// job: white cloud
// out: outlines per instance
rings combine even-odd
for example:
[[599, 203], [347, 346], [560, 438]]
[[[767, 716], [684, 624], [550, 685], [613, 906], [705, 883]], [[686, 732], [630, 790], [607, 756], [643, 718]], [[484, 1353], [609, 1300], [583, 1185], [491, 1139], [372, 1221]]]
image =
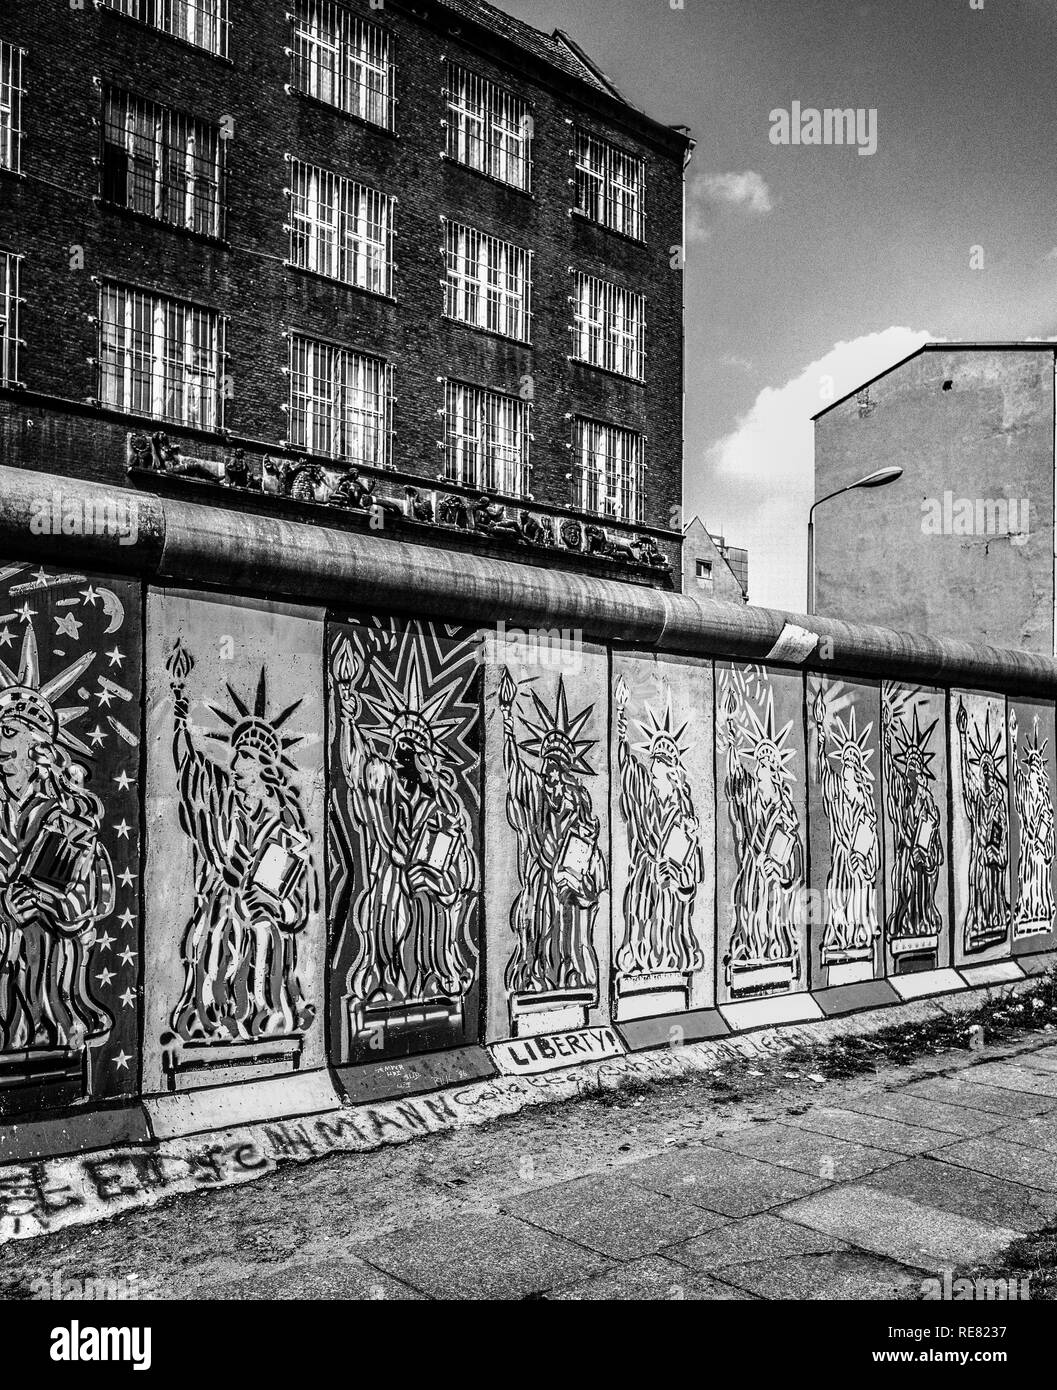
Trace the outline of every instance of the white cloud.
[[718, 211], [734, 212], [752, 216], [764, 216], [773, 210], [774, 200], [766, 182], [758, 172], [749, 171], [713, 174], [698, 174], [690, 180], [687, 195], [687, 236], [689, 240], [706, 240], [711, 233], [711, 218]]
[[801, 612], [806, 601], [806, 524], [814, 488], [813, 415], [916, 350], [933, 335], [904, 327], [894, 327], [836, 345], [783, 386], [764, 388], [732, 432], [708, 448], [702, 465], [687, 477], [687, 515], [699, 513], [709, 530], [723, 532], [729, 543], [749, 548], [750, 594], [753, 603]]

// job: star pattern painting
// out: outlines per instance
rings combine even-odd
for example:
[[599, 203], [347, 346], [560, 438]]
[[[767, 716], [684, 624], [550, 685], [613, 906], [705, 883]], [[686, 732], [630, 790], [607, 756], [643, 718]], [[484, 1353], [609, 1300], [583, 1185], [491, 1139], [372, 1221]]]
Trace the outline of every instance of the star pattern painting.
[[0, 568], [0, 928], [0, 1114], [41, 1106], [41, 1091], [19, 1085], [19, 1054], [29, 1049], [48, 1071], [43, 1103], [73, 1104], [132, 1095], [138, 1087], [141, 944], [140, 889], [141, 832], [139, 794], [142, 709], [142, 631], [140, 586], [133, 582], [14, 563]]

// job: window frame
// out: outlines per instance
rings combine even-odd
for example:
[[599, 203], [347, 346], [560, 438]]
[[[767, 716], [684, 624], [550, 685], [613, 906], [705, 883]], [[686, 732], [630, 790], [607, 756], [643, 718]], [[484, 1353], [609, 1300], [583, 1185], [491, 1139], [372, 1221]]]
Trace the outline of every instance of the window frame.
[[[319, 276], [367, 293], [393, 298], [394, 266], [393, 252], [396, 197], [321, 166], [289, 157], [290, 183], [287, 189], [289, 247], [287, 264], [294, 269]], [[381, 273], [372, 277], [372, 266]]]
[[444, 316], [453, 321], [530, 347], [532, 340], [532, 275], [534, 254], [532, 250], [490, 235], [475, 227], [442, 216], [444, 278]]
[[[481, 494], [497, 494], [519, 499], [528, 499], [530, 494], [531, 454], [531, 403], [514, 394], [453, 378], [444, 378], [442, 416], [444, 423], [443, 448], [443, 481], [477, 491]], [[518, 453], [502, 457], [501, 450], [512, 451], [511, 443], [501, 441], [501, 434], [514, 435]], [[474, 433], [456, 431], [454, 426], [458, 423], [473, 422]], [[512, 416], [511, 425], [503, 426], [501, 414], [506, 409]]]
[[[288, 13], [291, 27], [291, 42], [287, 49], [291, 64], [290, 91], [328, 106], [375, 129], [395, 132], [396, 90], [396, 36], [390, 28], [366, 20], [335, 0], [296, 0]], [[331, 54], [331, 62], [325, 65], [318, 55], [325, 50]], [[379, 101], [384, 109], [381, 120], [377, 114]], [[369, 75], [383, 79], [372, 86]]]
[[585, 365], [607, 371], [633, 381], [644, 382], [646, 358], [645, 343], [646, 317], [646, 296], [587, 272], [573, 270], [574, 281], [573, 306], [573, 359]]
[[[223, 432], [224, 416], [227, 317], [210, 306], [114, 280], [102, 280], [99, 289], [97, 377], [97, 401], [100, 406], [126, 414], [139, 415], [210, 433]], [[176, 394], [181, 404], [180, 412], [165, 409], [166, 400]], [[206, 328], [211, 342], [205, 349], [199, 339], [201, 329]], [[195, 359], [205, 351], [210, 363], [203, 368]], [[107, 343], [107, 330], [112, 325], [117, 331], [113, 342]], [[112, 318], [109, 310], [112, 301], [120, 313]], [[169, 336], [170, 325], [179, 325], [179, 332]], [[192, 405], [197, 390], [197, 411]], [[118, 382], [120, 390], [107, 389]]]
[[[392, 470], [394, 365], [383, 357], [346, 345], [317, 338], [299, 331], [289, 332], [289, 396], [287, 406], [287, 445], [305, 452], [341, 461], [344, 465], [383, 470]], [[349, 367], [359, 364], [365, 374], [372, 370], [380, 383], [374, 394], [380, 398], [380, 407], [369, 413], [361, 403], [359, 421], [349, 408], [355, 404], [345, 398], [350, 392]], [[360, 431], [365, 440], [372, 428], [377, 442], [372, 456], [363, 448], [358, 453], [343, 446]], [[317, 363], [322, 355], [327, 365], [325, 398], [318, 388], [325, 378]], [[298, 351], [305, 350], [305, 362], [307, 370], [299, 370]], [[325, 425], [327, 438], [321, 446], [318, 425]], [[298, 391], [301, 380], [318, 389]], [[361, 385], [359, 392], [361, 402], [366, 399], [367, 389]], [[299, 399], [306, 403], [300, 410]]]
[[19, 349], [25, 345], [20, 335], [21, 307], [23, 302], [20, 291], [22, 254], [0, 248], [0, 386], [11, 388], [19, 385]]
[[[640, 431], [585, 415], [575, 415], [572, 422], [572, 452], [576, 471], [574, 475], [578, 507], [581, 511], [607, 520], [633, 525], [645, 525], [645, 469], [644, 455], [645, 435]], [[618, 450], [612, 446], [619, 444], [625, 446]]]
[[[446, 157], [457, 164], [523, 193], [532, 195], [534, 119], [531, 102], [461, 64], [448, 61], [444, 93], [445, 101]], [[519, 172], [515, 178], [508, 175], [512, 165]], [[476, 130], [471, 137], [467, 133], [471, 126]]]
[[0, 172], [8, 172], [17, 175], [21, 174], [22, 107], [24, 59], [28, 51], [16, 44], [0, 39]]
[[[229, 0], [96, 0], [96, 4], [185, 44], [225, 60], [229, 60], [230, 16]], [[183, 17], [185, 22], [182, 28], [178, 26], [177, 17]], [[199, 35], [210, 35], [210, 41], [205, 41]], [[204, 16], [201, 27], [197, 16]]]
[[[106, 205], [194, 235], [223, 241], [226, 230], [226, 144], [219, 124], [151, 100], [114, 84], [105, 84], [102, 98], [100, 184], [102, 200]], [[118, 157], [110, 152], [122, 149], [120, 142], [111, 138], [111, 102], [118, 103], [124, 132], [125, 188], [124, 200], [114, 195], [113, 181], [118, 177]], [[202, 204], [210, 215], [209, 226], [196, 225], [197, 213]], [[137, 195], [149, 186], [151, 208], [138, 204]], [[166, 208], [171, 202], [183, 202], [182, 216], [173, 216]], [[206, 160], [198, 157], [198, 147], [205, 139], [209, 146]], [[147, 158], [136, 151], [139, 143], [150, 152]], [[136, 125], [153, 126], [149, 134]], [[145, 176], [137, 182], [137, 168]], [[204, 201], [201, 196], [203, 186], [208, 194]]]
[[[619, 235], [643, 244], [646, 240], [645, 221], [646, 163], [644, 156], [632, 154], [614, 143], [578, 126], [575, 130], [575, 174], [574, 185], [576, 196], [574, 213]], [[584, 204], [583, 193], [587, 179], [596, 180], [596, 212]], [[629, 229], [625, 202], [619, 196], [621, 189], [634, 191], [635, 204], [631, 219], [633, 226]], [[629, 166], [638, 168], [638, 188], [620, 179]], [[597, 157], [599, 168], [591, 168], [591, 157]]]

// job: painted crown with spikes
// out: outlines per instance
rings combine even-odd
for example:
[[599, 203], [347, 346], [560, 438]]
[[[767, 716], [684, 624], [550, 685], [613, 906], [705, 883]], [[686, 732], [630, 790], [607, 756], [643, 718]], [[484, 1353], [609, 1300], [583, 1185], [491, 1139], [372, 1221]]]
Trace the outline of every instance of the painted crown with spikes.
[[380, 664], [372, 667], [377, 693], [363, 695], [364, 702], [374, 717], [374, 723], [369, 732], [380, 734], [394, 744], [399, 740], [406, 740], [425, 752], [436, 755], [445, 743], [454, 754], [454, 743], [448, 736], [461, 734], [466, 720], [459, 715], [440, 717], [463, 684], [465, 674], [460, 670], [452, 673], [447, 680], [430, 681], [427, 695], [417, 647], [409, 644], [405, 648], [406, 656], [395, 675]]
[[237, 713], [233, 714], [218, 706], [210, 705], [210, 709], [227, 726], [225, 731], [209, 731], [205, 737], [229, 744], [233, 752], [250, 751], [258, 753], [267, 761], [296, 771], [296, 766], [286, 755], [287, 750], [302, 742], [301, 737], [282, 736], [279, 731], [304, 701], [300, 699], [273, 718], [267, 715], [267, 684], [266, 669], [262, 667], [255, 695], [253, 713], [229, 683], [227, 690]]
[[784, 780], [791, 777], [788, 766], [795, 756], [795, 750], [784, 747], [794, 721], [789, 721], [779, 730], [775, 729], [774, 692], [769, 690], [766, 697], [764, 719], [760, 719], [751, 705], [746, 703], [745, 710], [750, 724], [744, 731], [749, 736], [750, 748], [738, 750], [739, 755], [753, 758], [757, 766], [770, 768]]
[[920, 722], [920, 707], [914, 703], [911, 720], [907, 723], [904, 719], [896, 721], [895, 726], [899, 742], [902, 761], [906, 764], [913, 758], [920, 768], [922, 777], [930, 781], [934, 780], [935, 774], [930, 770], [936, 755], [929, 747], [933, 733], [939, 722], [938, 716], [923, 729]]
[[1002, 742], [1002, 730], [1001, 723], [992, 735], [990, 720], [991, 712], [989, 707], [985, 713], [984, 725], [982, 731], [974, 720], [971, 724], [968, 741], [970, 756], [981, 768], [989, 763], [992, 773], [999, 782], [1005, 782], [1004, 760], [1000, 757]]
[[54, 703], [82, 677], [95, 659], [96, 652], [86, 652], [74, 663], [45, 684], [41, 684], [38, 651], [34, 629], [27, 622], [17, 675], [0, 659], [0, 677], [6, 688], [0, 690], [0, 714], [18, 720], [56, 743], [85, 756], [92, 757], [91, 749], [70, 732], [68, 726], [87, 711], [87, 705], [57, 710]]
[[873, 727], [873, 722], [868, 723], [860, 733], [857, 729], [857, 716], [855, 706], [851, 705], [846, 726], [838, 714], [834, 715], [834, 746], [829, 755], [833, 759], [845, 765], [852, 764], [860, 768], [865, 772], [869, 772], [869, 763], [873, 756], [873, 750], [869, 745], [869, 740]]
[[643, 739], [633, 745], [634, 749], [652, 759], [660, 759], [674, 764], [680, 762], [689, 749], [681, 740], [689, 721], [685, 721], [679, 728], [675, 729], [670, 693], [667, 698], [663, 716], [659, 720], [650, 705], [645, 708], [645, 720], [636, 721]]
[[593, 703], [574, 717], [569, 717], [567, 696], [563, 676], [559, 675], [555, 705], [553, 712], [544, 704], [535, 691], [530, 692], [538, 715], [538, 723], [525, 718], [524, 723], [532, 736], [521, 744], [523, 751], [538, 758], [541, 763], [550, 760], [559, 761], [568, 771], [593, 776], [594, 770], [585, 756], [598, 740], [581, 738], [580, 734], [593, 713]]

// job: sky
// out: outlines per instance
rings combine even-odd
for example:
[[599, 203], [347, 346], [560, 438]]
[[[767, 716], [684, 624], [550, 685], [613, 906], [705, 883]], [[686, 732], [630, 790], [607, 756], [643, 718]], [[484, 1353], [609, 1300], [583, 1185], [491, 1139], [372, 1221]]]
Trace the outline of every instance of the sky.
[[[750, 551], [750, 596], [754, 603], [801, 611], [805, 598], [806, 521], [813, 490], [812, 415], [930, 339], [1009, 340], [1057, 336], [1057, 104], [1055, 100], [1056, 0], [681, 0], [557, 0], [499, 0], [500, 7], [542, 29], [569, 32], [633, 103], [661, 122], [689, 126], [697, 147], [687, 172], [685, 512]], [[805, 107], [875, 110], [876, 151], [862, 156], [855, 146], [773, 144], [771, 112]]]

